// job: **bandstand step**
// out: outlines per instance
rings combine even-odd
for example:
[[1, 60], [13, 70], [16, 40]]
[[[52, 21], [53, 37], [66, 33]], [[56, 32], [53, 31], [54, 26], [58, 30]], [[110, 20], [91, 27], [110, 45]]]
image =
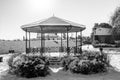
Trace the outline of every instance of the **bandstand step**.
[[61, 63], [61, 59], [60, 58], [52, 57], [53, 58], [49, 58], [49, 61], [50, 65], [57, 65], [55, 64], [60, 65]]

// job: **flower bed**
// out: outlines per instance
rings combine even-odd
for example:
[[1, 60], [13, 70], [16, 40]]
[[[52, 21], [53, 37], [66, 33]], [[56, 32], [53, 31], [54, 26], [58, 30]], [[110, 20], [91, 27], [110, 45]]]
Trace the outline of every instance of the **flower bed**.
[[39, 56], [41, 55], [27, 54], [16, 54], [12, 56], [8, 61], [9, 68], [9, 72], [10, 74], [14, 74], [18, 76], [29, 78], [35, 77], [39, 77], [39, 76], [43, 77], [49, 74], [48, 64], [47, 63], [47, 59], [44, 57]]

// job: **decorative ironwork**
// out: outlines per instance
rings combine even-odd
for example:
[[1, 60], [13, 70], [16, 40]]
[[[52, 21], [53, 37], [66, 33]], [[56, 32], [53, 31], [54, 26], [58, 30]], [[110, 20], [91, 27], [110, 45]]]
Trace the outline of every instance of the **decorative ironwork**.
[[[82, 53], [82, 49], [80, 48], [75, 49], [77, 48], [75, 47], [67, 47], [69, 48], [65, 47], [40, 47], [38, 48], [27, 48], [27, 53], [40, 53], [38, 52], [42, 53], [41, 52], [47, 53], [56, 52], [63, 52], [67, 53], [68, 50], [69, 52], [70, 53], [74, 53], [74, 54], [78, 53], [81, 54]], [[77, 51], [76, 52], [76, 50], [77, 50]]]

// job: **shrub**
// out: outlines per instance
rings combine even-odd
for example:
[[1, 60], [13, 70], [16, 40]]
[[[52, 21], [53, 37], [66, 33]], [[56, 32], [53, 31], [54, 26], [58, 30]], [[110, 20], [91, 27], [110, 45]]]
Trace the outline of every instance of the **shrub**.
[[71, 57], [65, 56], [67, 57], [62, 58], [61, 64], [63, 65], [61, 66], [65, 68], [62, 70], [66, 70], [66, 72], [69, 68], [70, 63], [75, 60], [77, 60], [77, 57]]
[[12, 61], [8, 62], [9, 68], [10, 66], [9, 73], [14, 74], [18, 76], [29, 78], [35, 77], [39, 77], [39, 76], [43, 77], [49, 74], [48, 64], [47, 63], [47, 59], [45, 57], [41, 57], [38, 55], [37, 55], [29, 54], [31, 55], [27, 54], [21, 54], [15, 57], [13, 57], [14, 55], [8, 60], [10, 60]]
[[70, 63], [69, 68], [71, 72], [74, 72], [79, 73], [79, 69], [80, 70], [78, 66], [77, 68], [79, 60], [80, 59], [76, 59]]
[[12, 67], [13, 59], [21, 54], [17, 53], [14, 53], [16, 54], [12, 54], [12, 56], [8, 59], [7, 63], [8, 62], [9, 67]]
[[83, 57], [79, 58], [78, 58], [72, 61], [69, 66], [70, 71], [74, 73], [90, 74], [95, 73], [106, 72], [107, 70], [108, 64], [107, 57], [106, 56], [108, 55], [101, 54], [98, 52], [86, 51], [82, 53], [84, 54], [80, 55]]
[[90, 62], [87, 60], [75, 60], [72, 62], [71, 63], [69, 67], [71, 72], [76, 73], [89, 74], [90, 72]]

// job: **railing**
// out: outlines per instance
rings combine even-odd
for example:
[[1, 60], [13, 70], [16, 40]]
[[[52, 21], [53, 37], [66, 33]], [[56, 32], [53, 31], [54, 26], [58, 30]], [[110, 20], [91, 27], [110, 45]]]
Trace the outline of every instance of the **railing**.
[[79, 46], [76, 50], [76, 47], [67, 47], [69, 48], [63, 47], [44, 47], [42, 48], [29, 48], [31, 49], [27, 48], [27, 53], [36, 53], [40, 52], [41, 53], [45, 53], [58, 52], [66, 52], [67, 54], [67, 50], [69, 53], [82, 53], [81, 47], [80, 49]]

